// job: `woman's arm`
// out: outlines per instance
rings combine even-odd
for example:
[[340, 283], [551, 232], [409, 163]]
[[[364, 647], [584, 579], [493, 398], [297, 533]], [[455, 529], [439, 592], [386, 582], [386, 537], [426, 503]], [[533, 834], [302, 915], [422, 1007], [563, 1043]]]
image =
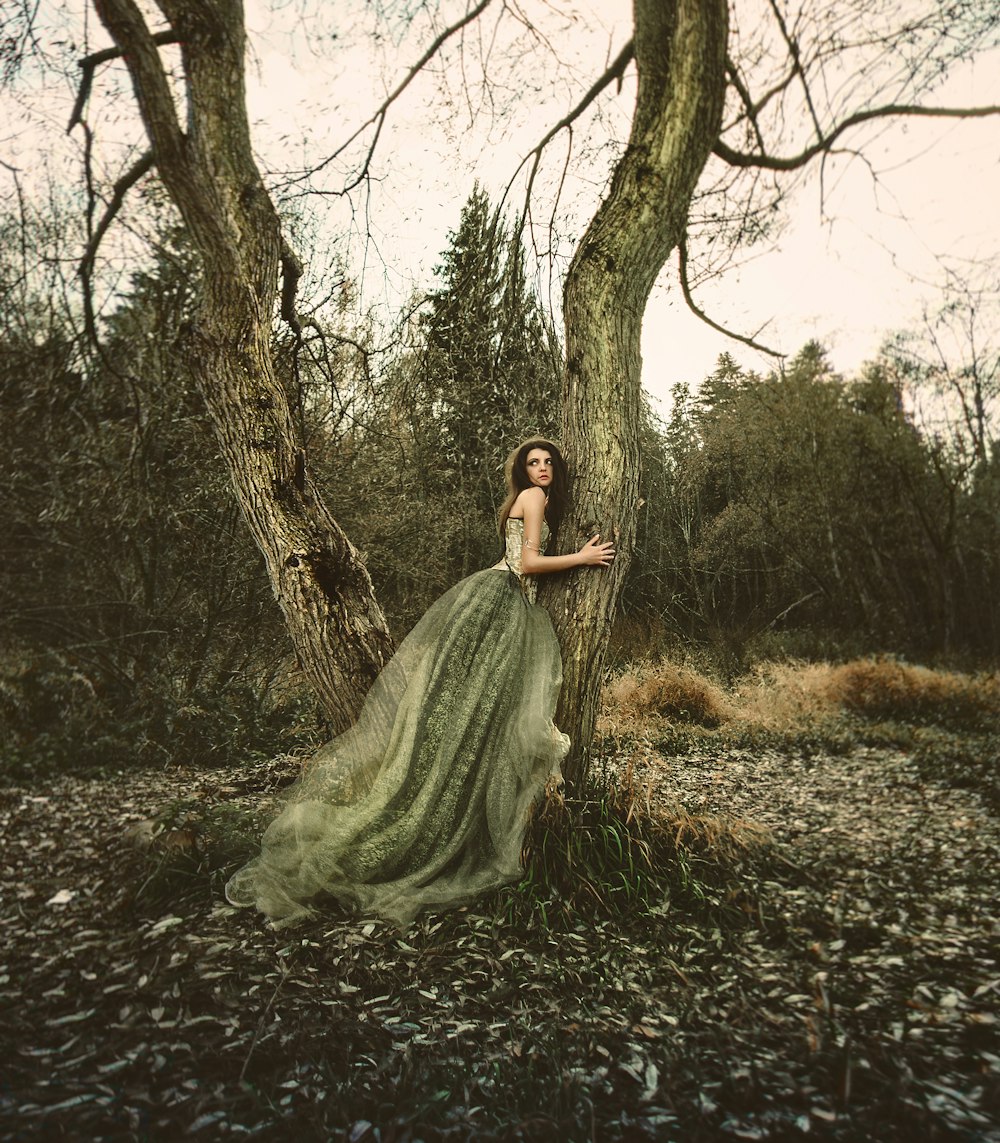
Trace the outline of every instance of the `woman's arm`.
[[544, 515], [545, 495], [541, 488], [531, 488], [521, 492], [514, 506], [521, 506], [524, 519], [524, 540], [521, 556], [521, 567], [524, 574], [535, 575], [562, 571], [585, 566], [599, 567], [608, 566], [614, 558], [615, 552], [613, 543], [600, 543], [600, 535], [595, 535], [578, 552], [556, 556], [543, 555], [541, 551], [541, 528]]

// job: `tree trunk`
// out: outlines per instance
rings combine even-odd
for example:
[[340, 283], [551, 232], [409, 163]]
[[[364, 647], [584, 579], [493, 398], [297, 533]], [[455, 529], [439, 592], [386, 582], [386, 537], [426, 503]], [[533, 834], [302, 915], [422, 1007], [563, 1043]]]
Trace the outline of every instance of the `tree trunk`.
[[270, 341], [283, 251], [279, 219], [254, 162], [246, 113], [244, 78], [245, 34], [241, 0], [158, 0], [181, 47], [188, 128], [182, 130], [161, 56], [135, 0], [94, 0], [95, 9], [126, 61], [159, 176], [183, 219], [203, 267], [203, 291], [198, 318], [188, 336], [191, 366], [209, 410], [246, 519], [261, 550], [301, 666], [317, 694], [334, 730], [345, 729], [353, 720], [370, 685], [392, 648], [386, 625], [361, 558], [323, 505], [306, 471], [304, 453], [295, 433], [288, 395], [275, 373]]
[[638, 75], [637, 100], [629, 143], [613, 174], [610, 190], [579, 244], [564, 286], [564, 314], [567, 356], [564, 381], [564, 441], [573, 476], [573, 512], [563, 529], [562, 546], [567, 551], [593, 530], [616, 542], [619, 554], [611, 570], [583, 572], [546, 587], [544, 597], [559, 634], [564, 660], [564, 682], [557, 721], [575, 745], [564, 769], [569, 786], [578, 786], [586, 776], [612, 618], [634, 547], [639, 484], [640, 340], [642, 318], [651, 288], [671, 251], [683, 240], [690, 201], [720, 129], [725, 90], [728, 17], [726, 0], [634, 0], [635, 56]]

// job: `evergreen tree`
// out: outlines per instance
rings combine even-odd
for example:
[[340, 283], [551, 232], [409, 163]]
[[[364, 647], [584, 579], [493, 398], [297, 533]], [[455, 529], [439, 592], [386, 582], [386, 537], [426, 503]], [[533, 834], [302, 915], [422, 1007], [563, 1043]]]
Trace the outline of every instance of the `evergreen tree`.
[[[649, 517], [640, 541], [642, 573], [631, 577], [644, 607], [657, 597], [656, 609], [679, 635], [712, 641], [732, 667], [740, 667], [746, 642], [765, 630], [808, 629], [813, 649], [828, 635], [857, 649], [948, 651], [957, 645], [984, 650], [995, 645], [997, 614], [988, 585], [997, 544], [987, 505], [994, 502], [989, 481], [966, 480], [961, 459], [939, 441], [920, 432], [908, 413], [901, 386], [887, 362], [875, 362], [853, 381], [834, 374], [820, 345], [808, 344], [780, 374], [756, 378], [725, 357], [696, 395], [681, 394], [659, 445], [646, 446], [655, 461], [644, 478]], [[657, 575], [643, 565], [655, 553]]]
[[462, 576], [496, 561], [499, 551], [495, 514], [503, 495], [502, 465], [507, 453], [528, 434], [552, 434], [559, 419], [561, 352], [555, 335], [528, 280], [518, 227], [506, 225], [478, 185], [470, 195], [435, 273], [438, 281], [412, 331], [411, 341], [391, 368], [382, 403], [364, 432], [342, 443], [343, 460], [357, 473], [351, 496], [332, 487], [328, 493], [335, 512], [365, 549], [379, 596], [398, 629], [405, 630], [435, 596]]
[[435, 491], [457, 493], [465, 499], [467, 515], [478, 517], [466, 539], [464, 570], [471, 570], [486, 554], [475, 537], [495, 511], [502, 489], [501, 466], [508, 451], [531, 433], [552, 434], [559, 417], [560, 354], [556, 338], [527, 280], [519, 228], [510, 228], [490, 205], [487, 194], [477, 185], [462, 210], [460, 221], [436, 271], [441, 285], [431, 293], [421, 327], [423, 342], [413, 376], [414, 419], [419, 463]]

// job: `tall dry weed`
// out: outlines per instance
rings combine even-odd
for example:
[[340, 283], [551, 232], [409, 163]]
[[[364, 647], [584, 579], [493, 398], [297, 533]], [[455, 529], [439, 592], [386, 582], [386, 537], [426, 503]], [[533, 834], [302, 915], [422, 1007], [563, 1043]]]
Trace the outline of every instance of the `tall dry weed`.
[[534, 815], [525, 840], [526, 877], [519, 888], [522, 906], [540, 910], [543, 923], [547, 922], [545, 901], [553, 896], [574, 916], [582, 910], [632, 918], [639, 908], [672, 906], [695, 907], [704, 902], [727, 906], [734, 917], [744, 911], [743, 868], [768, 860], [773, 840], [769, 829], [729, 816], [693, 815], [681, 808], [650, 798], [651, 788], [638, 781], [631, 764], [614, 781], [574, 798], [551, 790]]
[[816, 663], [767, 664], [739, 686], [732, 699], [735, 717], [773, 730], [790, 729], [835, 718], [846, 712], [874, 720], [885, 720], [911, 724], [933, 724], [971, 729], [996, 724], [1000, 717], [1000, 679], [995, 675], [969, 675], [904, 664], [890, 658], [863, 658], [842, 664]]
[[742, 724], [781, 734], [838, 722], [846, 714], [880, 722], [939, 726], [959, 731], [1000, 727], [1000, 676], [965, 674], [910, 665], [889, 658], [861, 658], [837, 665], [824, 662], [764, 663], [729, 692], [691, 668], [666, 662], [639, 664], [629, 668], [606, 686], [600, 730], [610, 734], [643, 733], [656, 724], [668, 722], [710, 731], [725, 725]]
[[714, 729], [731, 717], [730, 703], [724, 691], [716, 684], [690, 668], [668, 662], [638, 664], [628, 669], [607, 685], [604, 695], [604, 729], [619, 732], [639, 728], [652, 718], [683, 722]]
[[736, 686], [732, 699], [735, 718], [772, 731], [791, 730], [826, 720], [839, 713], [837, 702], [830, 689], [831, 666], [827, 663], [790, 662], [763, 664]]
[[970, 729], [995, 725], [1000, 717], [1000, 678], [996, 674], [976, 676], [909, 665], [888, 659], [864, 659], [852, 661], [832, 669], [829, 680], [829, 694], [842, 708], [864, 717], [922, 724], [928, 723]]

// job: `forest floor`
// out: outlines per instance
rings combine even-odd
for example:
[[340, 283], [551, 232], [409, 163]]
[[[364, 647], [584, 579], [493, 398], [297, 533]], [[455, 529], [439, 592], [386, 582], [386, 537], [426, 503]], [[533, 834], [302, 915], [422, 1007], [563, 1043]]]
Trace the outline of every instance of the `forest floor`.
[[168, 1140], [229, 1138], [373, 1141], [495, 1139], [600, 1140], [1000, 1140], [1000, 818], [982, 793], [933, 779], [904, 750], [855, 746], [838, 753], [790, 748], [746, 749], [707, 736], [671, 758], [651, 740], [630, 746], [640, 785], [692, 814], [722, 815], [767, 826], [773, 840], [741, 869], [741, 894], [688, 893], [688, 903], [613, 916], [550, 905], [542, 914], [518, 911], [514, 889], [468, 909], [420, 919], [403, 933], [381, 923], [331, 915], [275, 932], [256, 915], [227, 907], [220, 893], [226, 870], [206, 860], [209, 823], [243, 820], [292, 775], [288, 759], [247, 769], [196, 773], [177, 770], [62, 777], [1, 788], [0, 1139]]

